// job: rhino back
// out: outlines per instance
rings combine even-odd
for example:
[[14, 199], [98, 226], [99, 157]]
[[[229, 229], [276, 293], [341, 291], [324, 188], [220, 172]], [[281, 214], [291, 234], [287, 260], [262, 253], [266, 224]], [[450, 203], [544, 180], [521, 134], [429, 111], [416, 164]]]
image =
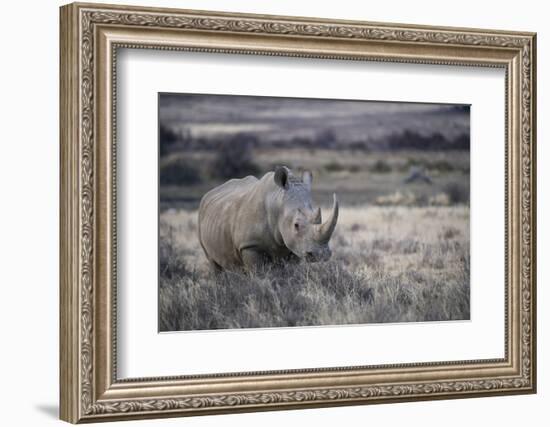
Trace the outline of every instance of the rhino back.
[[259, 181], [256, 177], [249, 176], [241, 179], [232, 179], [206, 193], [201, 200], [199, 211], [199, 239], [204, 251], [209, 260], [224, 268], [228, 268], [241, 263], [239, 252], [239, 242], [235, 242], [234, 236], [236, 228], [243, 227], [238, 223], [242, 219], [240, 213], [245, 205], [249, 205]]

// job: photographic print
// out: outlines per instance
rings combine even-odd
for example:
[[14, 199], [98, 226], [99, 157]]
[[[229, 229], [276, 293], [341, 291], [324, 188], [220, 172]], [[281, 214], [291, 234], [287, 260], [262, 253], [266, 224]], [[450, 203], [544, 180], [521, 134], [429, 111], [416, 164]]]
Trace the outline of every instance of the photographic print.
[[466, 320], [470, 319], [470, 105], [202, 94], [159, 93], [159, 331], [175, 331], [363, 324], [374, 323]]

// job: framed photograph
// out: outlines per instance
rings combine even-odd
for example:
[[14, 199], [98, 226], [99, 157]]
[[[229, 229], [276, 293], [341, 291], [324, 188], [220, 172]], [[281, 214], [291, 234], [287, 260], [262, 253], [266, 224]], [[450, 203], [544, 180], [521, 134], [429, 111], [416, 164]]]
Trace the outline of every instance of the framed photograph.
[[71, 423], [526, 393], [536, 392], [536, 237], [535, 128], [536, 36], [532, 33], [407, 25], [73, 3], [61, 8], [61, 51], [60, 118], [61, 152], [60, 417]]

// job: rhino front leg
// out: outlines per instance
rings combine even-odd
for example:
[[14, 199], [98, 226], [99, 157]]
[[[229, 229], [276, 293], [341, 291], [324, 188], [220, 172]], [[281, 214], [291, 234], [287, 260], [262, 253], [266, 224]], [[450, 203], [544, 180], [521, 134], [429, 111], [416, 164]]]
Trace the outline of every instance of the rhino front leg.
[[248, 248], [241, 250], [241, 258], [245, 268], [248, 272], [255, 273], [259, 273], [263, 272], [265, 268], [269, 261], [269, 257], [264, 252], [257, 250], [253, 248]]
[[207, 258], [208, 260], [209, 269], [212, 274], [216, 275], [220, 274], [223, 270], [223, 268], [218, 264], [214, 261], [209, 258]]

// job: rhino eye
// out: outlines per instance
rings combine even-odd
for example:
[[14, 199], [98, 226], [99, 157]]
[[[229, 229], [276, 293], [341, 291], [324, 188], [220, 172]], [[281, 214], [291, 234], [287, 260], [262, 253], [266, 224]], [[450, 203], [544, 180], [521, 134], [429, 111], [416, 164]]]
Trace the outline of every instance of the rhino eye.
[[295, 230], [298, 230], [299, 229], [299, 225], [300, 224], [296, 223], [294, 225]]

